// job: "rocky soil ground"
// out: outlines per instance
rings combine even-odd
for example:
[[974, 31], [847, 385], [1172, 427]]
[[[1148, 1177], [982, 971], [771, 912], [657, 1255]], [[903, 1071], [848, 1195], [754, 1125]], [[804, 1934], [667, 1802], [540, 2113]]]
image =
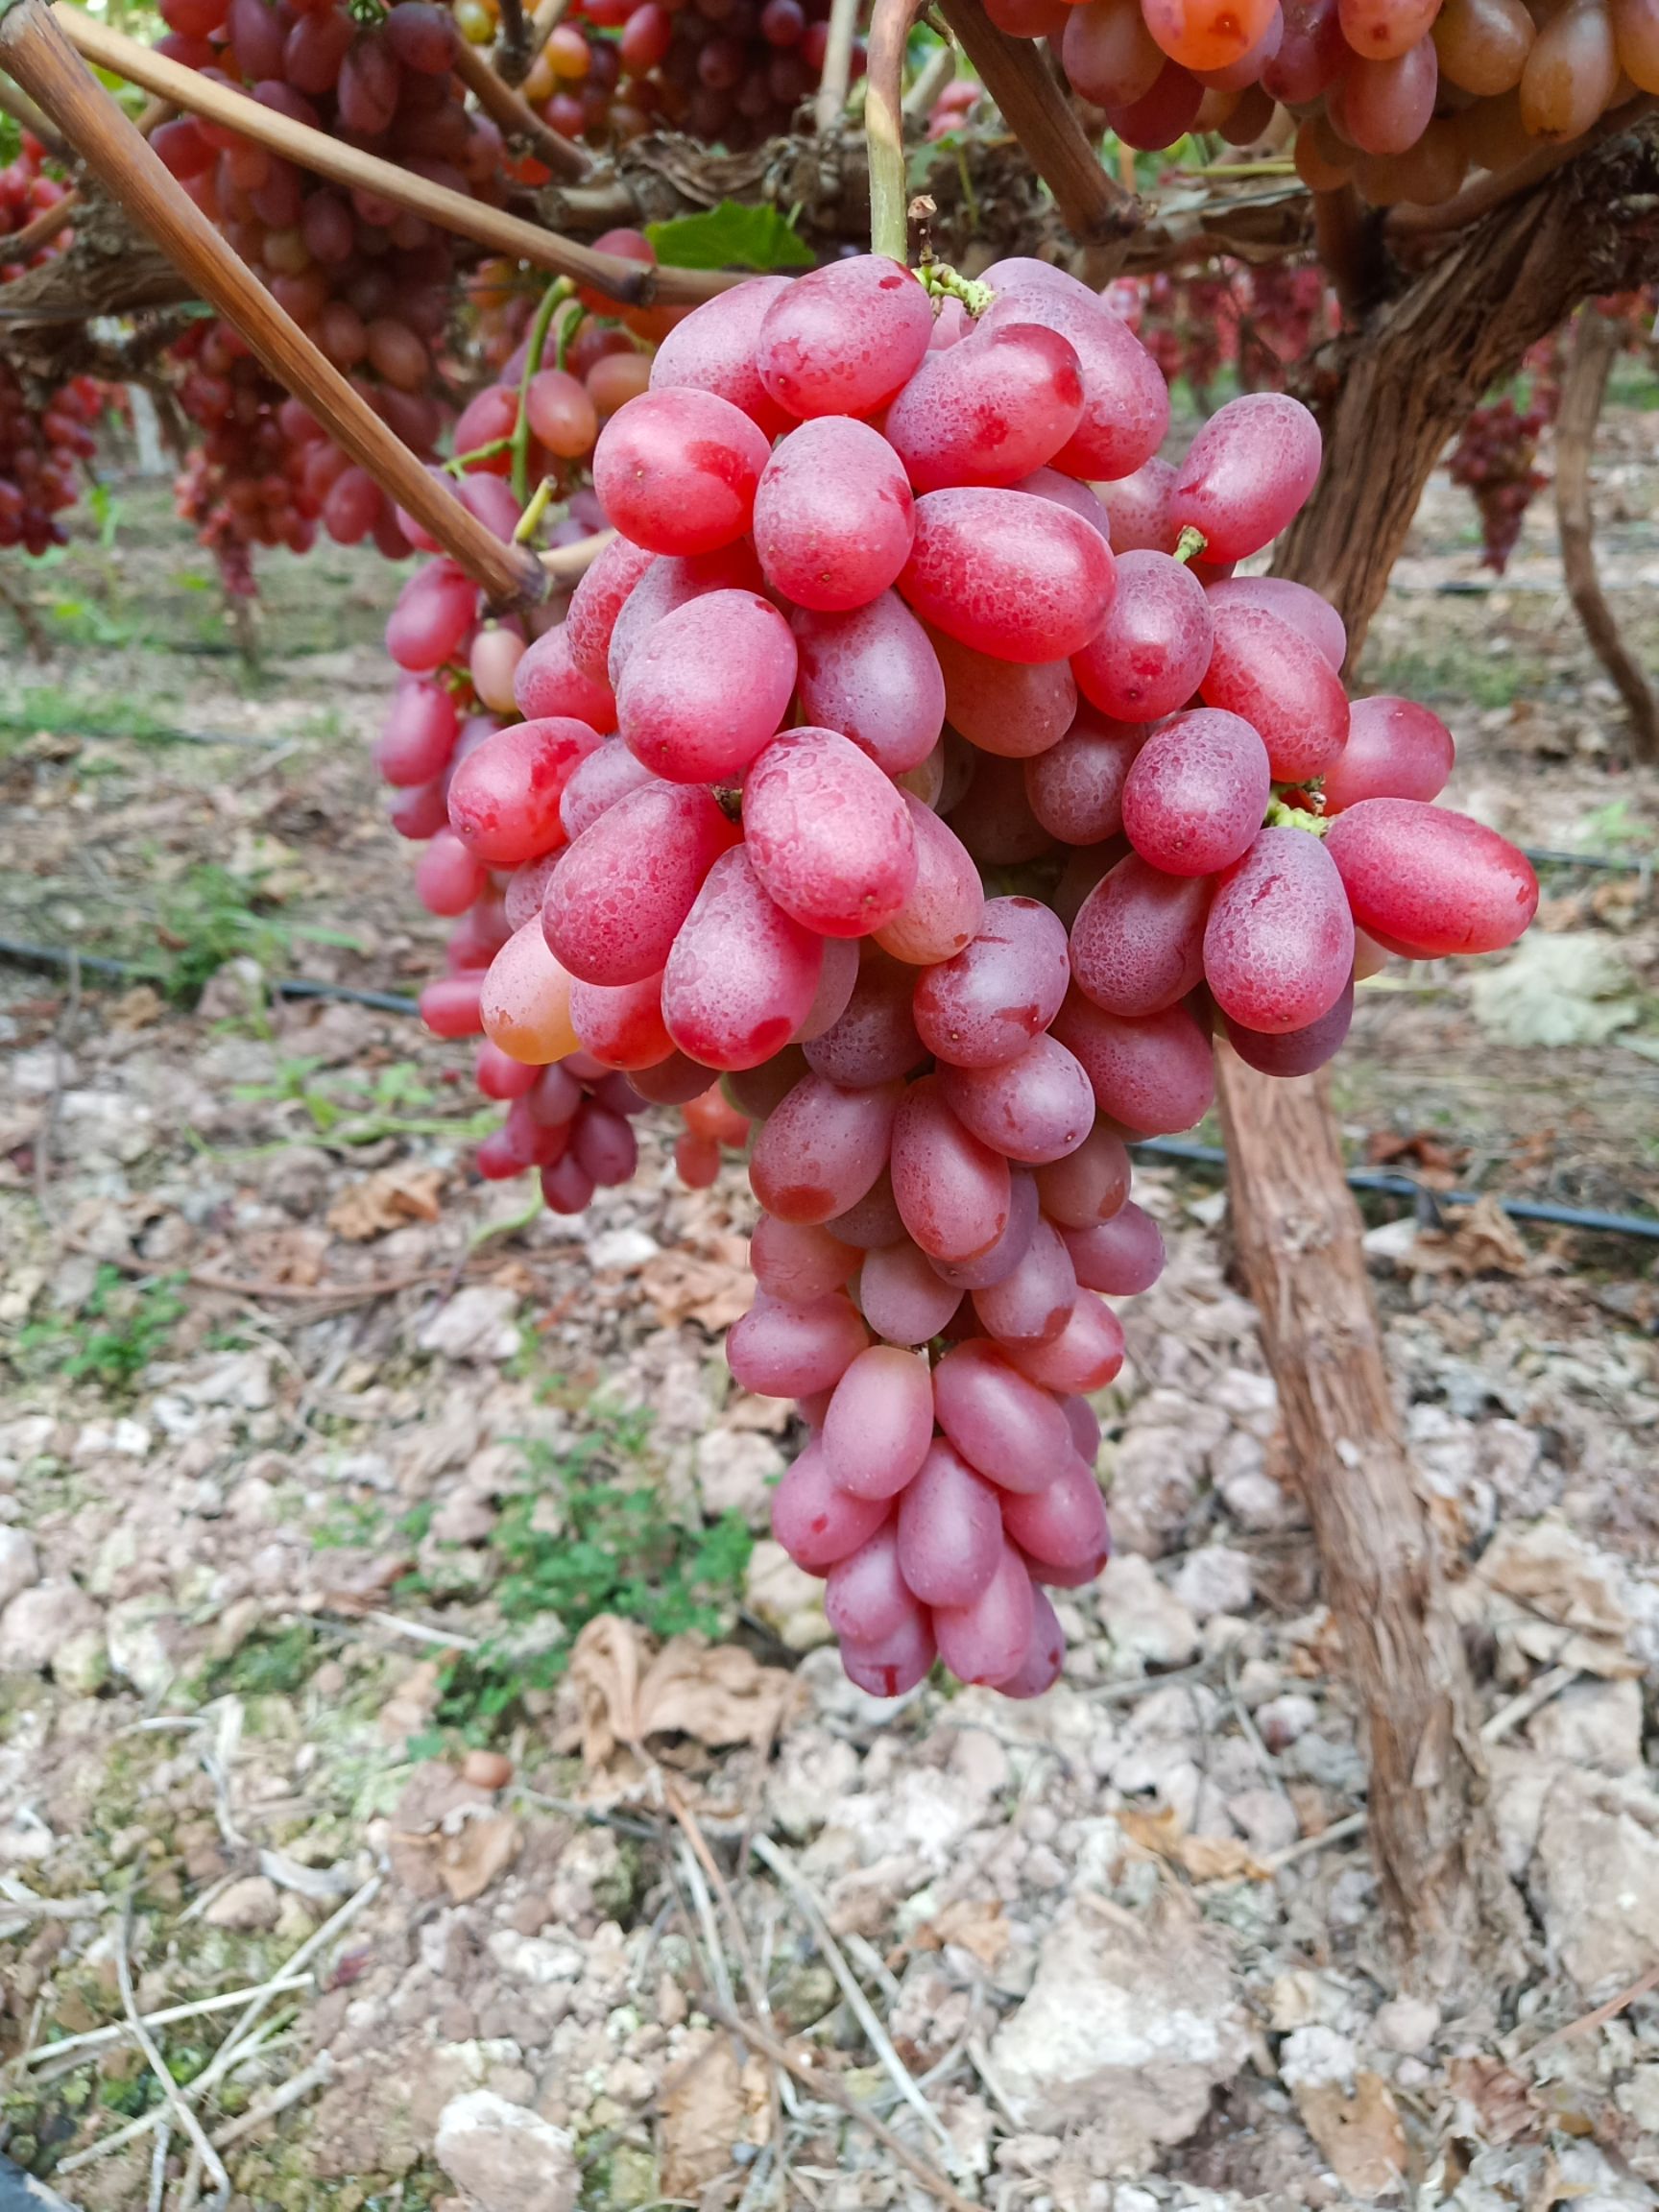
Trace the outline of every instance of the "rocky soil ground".
[[[1562, 600], [1547, 515], [1534, 515], [1508, 579], [1484, 589], [1461, 496], [1436, 485], [1367, 652], [1366, 680], [1431, 696], [1460, 737], [1456, 798], [1533, 844], [1628, 863], [1551, 870], [1543, 929], [1504, 965], [1393, 970], [1367, 991], [1335, 1094], [1356, 1159], [1404, 1169], [1431, 1193], [1415, 1212], [1366, 1201], [1390, 1362], [1476, 1667], [1517, 1939], [1487, 1979], [1435, 2008], [1398, 1988], [1365, 1839], [1365, 1762], [1248, 1303], [1229, 1280], [1214, 1178], [1143, 1154], [1137, 1183], [1172, 1246], [1166, 1280], [1126, 1310], [1132, 1358], [1101, 1407], [1118, 1558], [1061, 1610], [1071, 1647], [1064, 1683], [1029, 1708], [932, 1685], [888, 1709], [839, 1677], [816, 1596], [765, 1536], [768, 1489], [797, 1442], [779, 1409], [729, 1386], [720, 1334], [744, 1303], [748, 1192], [736, 1162], [706, 1194], [676, 1185], [665, 1128], [646, 1124], [638, 1181], [564, 1222], [469, 1170], [478, 1121], [462, 1056], [399, 1015], [339, 1002], [267, 1002], [250, 967], [407, 993], [433, 956], [365, 760], [386, 676], [373, 641], [392, 588], [384, 568], [334, 551], [270, 568], [264, 673], [241, 673], [204, 577], [153, 488], [124, 489], [112, 523], [28, 584], [55, 655], [0, 701], [0, 936], [138, 960], [125, 982], [0, 962], [0, 2206], [19, 2169], [73, 2206], [569, 2212], [570, 2207], [961, 2206], [1118, 2212], [1407, 2200], [1479, 2212], [1659, 2205], [1659, 1778], [1647, 1758], [1659, 1664], [1659, 1302], [1649, 1243], [1512, 1223], [1492, 1203], [1435, 1215], [1435, 1187], [1651, 1214], [1659, 1093], [1659, 778], [1622, 766], [1617, 720]], [[1659, 417], [1610, 418], [1599, 475], [1608, 573], [1632, 635], [1655, 660]]]

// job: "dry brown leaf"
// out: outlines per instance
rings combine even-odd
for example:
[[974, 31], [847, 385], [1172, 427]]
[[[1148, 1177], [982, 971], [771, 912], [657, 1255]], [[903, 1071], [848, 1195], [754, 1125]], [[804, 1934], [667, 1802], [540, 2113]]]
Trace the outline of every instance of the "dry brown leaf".
[[1461, 1616], [1497, 1636], [1503, 1678], [1517, 1681], [1527, 1671], [1527, 1662], [1575, 1667], [1605, 1679], [1639, 1674], [1642, 1663], [1629, 1649], [1631, 1620], [1615, 1581], [1615, 1564], [1554, 1515], [1529, 1527], [1503, 1527], [1454, 1599]]
[[1187, 1835], [1177, 1815], [1171, 1808], [1154, 1812], [1129, 1809], [1118, 1814], [1119, 1825], [1131, 1844], [1178, 1867], [1194, 1882], [1270, 1879], [1270, 1869], [1257, 1860], [1240, 1839]]
[[680, 1734], [709, 1747], [770, 1744], [802, 1694], [793, 1676], [784, 1670], [763, 1667], [739, 1646], [709, 1646], [692, 1635], [674, 1638], [653, 1656], [651, 1642], [637, 1625], [611, 1616], [599, 1616], [581, 1631], [572, 1654], [568, 1679], [581, 1706], [582, 1719], [561, 1742], [561, 1749], [579, 1747], [589, 1767], [606, 1766], [620, 1745], [641, 1751], [653, 1736]]
[[1447, 2069], [1449, 2086], [1464, 2109], [1459, 2124], [1483, 2145], [1500, 2147], [1538, 2128], [1541, 2115], [1528, 2083], [1491, 2055], [1476, 2054], [1453, 2058]]
[[1357, 2075], [1351, 2095], [1335, 2082], [1304, 2083], [1292, 2091], [1305, 2126], [1343, 2186], [1357, 2196], [1373, 2198], [1397, 2188], [1404, 2174], [1407, 2149], [1404, 2126], [1387, 2082], [1374, 2073], [1362, 2071]]
[[112, 1026], [119, 1030], [132, 1032], [152, 1025], [159, 1021], [164, 1011], [165, 1002], [157, 992], [149, 984], [138, 984], [120, 995], [109, 1007], [108, 1018]]
[[0, 1117], [0, 1158], [35, 1141], [41, 1128], [43, 1117], [38, 1110], [27, 1110]]
[[1489, 1192], [1459, 1216], [1449, 1231], [1421, 1230], [1409, 1253], [1409, 1266], [1415, 1271], [1459, 1277], [1497, 1273], [1523, 1277], [1532, 1270], [1533, 1258], [1522, 1236]]
[[664, 1327], [673, 1327], [690, 1319], [715, 1334], [729, 1328], [747, 1311], [754, 1295], [754, 1280], [745, 1263], [723, 1258], [698, 1257], [681, 1250], [660, 1252], [641, 1268], [637, 1281]]
[[742, 2062], [731, 2034], [709, 2032], [694, 2041], [685, 2059], [664, 2081], [659, 2104], [661, 2156], [660, 2185], [665, 2198], [690, 2197], [733, 2168], [733, 2146], [746, 2139], [749, 2105], [744, 2093]]
[[425, 1728], [436, 1710], [442, 1693], [440, 1661], [421, 1661], [397, 1684], [390, 1699], [382, 1706], [377, 1719], [383, 1741], [396, 1745]]
[[469, 1903], [480, 1896], [512, 1864], [521, 1846], [521, 1833], [517, 1819], [509, 1814], [491, 1814], [464, 1820], [456, 1834], [438, 1837], [437, 1871], [453, 1904]]
[[328, 1208], [325, 1220], [335, 1235], [348, 1241], [366, 1241], [415, 1220], [436, 1221], [440, 1214], [439, 1195], [444, 1180], [441, 1169], [396, 1165], [380, 1169], [344, 1190]]
[[959, 1899], [950, 1904], [917, 1930], [913, 1946], [919, 1950], [942, 1950], [948, 1943], [966, 1950], [989, 1970], [995, 1970], [1006, 1952], [1012, 1936], [999, 1899]]
[[1256, 1858], [1241, 1839], [1190, 1836], [1182, 1839], [1177, 1853], [1180, 1864], [1195, 1883], [1271, 1880], [1271, 1869]]

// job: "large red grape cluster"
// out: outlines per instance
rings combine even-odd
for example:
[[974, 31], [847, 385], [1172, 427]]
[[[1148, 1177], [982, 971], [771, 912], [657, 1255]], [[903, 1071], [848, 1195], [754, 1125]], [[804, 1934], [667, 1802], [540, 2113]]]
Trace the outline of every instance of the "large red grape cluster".
[[[627, 141], [654, 129], [675, 129], [733, 147], [745, 147], [789, 128], [799, 106], [820, 83], [827, 42], [830, 0], [580, 0], [550, 36], [522, 87], [553, 128], [569, 137]], [[854, 43], [853, 73], [861, 74], [865, 49], [861, 38]]]
[[1542, 145], [1575, 140], [1605, 111], [1659, 86], [1659, 0], [988, 0], [988, 14], [1010, 36], [1049, 38], [1075, 91], [1102, 110], [1106, 127], [1135, 149], [1166, 149], [1192, 131], [1216, 132], [1240, 146], [1263, 135], [1281, 104], [1295, 117], [1297, 169], [1314, 190], [1351, 183], [1372, 204], [1436, 204], [1451, 197], [1473, 170], [1503, 171]]
[[[61, 516], [78, 498], [82, 467], [95, 452], [94, 426], [109, 397], [98, 380], [81, 374], [43, 388], [37, 379], [24, 380], [11, 365], [0, 360], [0, 549], [20, 546], [35, 556], [67, 541]], [[21, 259], [7, 255], [5, 239], [19, 232], [64, 197], [67, 187], [45, 172], [45, 150], [32, 134], [24, 132], [16, 157], [0, 169], [0, 283], [11, 281], [62, 252], [73, 233], [63, 228]]]
[[[405, 444], [421, 455], [434, 451], [443, 423], [435, 359], [448, 323], [456, 247], [448, 234], [368, 192], [332, 186], [219, 124], [182, 115], [153, 132], [154, 149], [271, 292]], [[264, 107], [349, 142], [451, 189], [489, 198], [502, 186], [503, 140], [491, 119], [469, 111], [451, 69], [456, 33], [450, 11], [432, 0], [403, 0], [367, 21], [337, 0], [161, 0], [168, 32], [157, 45], [173, 59], [248, 91]], [[216, 555], [231, 589], [252, 589], [251, 547], [278, 544], [304, 551], [320, 526], [342, 544], [371, 539], [391, 559], [410, 551], [388, 498], [269, 376], [228, 323], [197, 323], [173, 349], [180, 406], [204, 435], [180, 484], [180, 505]]]
[[[1257, 1069], [1291, 1075], [1328, 1060], [1347, 1030], [1355, 980], [1391, 951], [1421, 958], [1507, 945], [1532, 916], [1537, 887], [1525, 858], [1480, 824], [1431, 805], [1451, 770], [1452, 739], [1433, 714], [1401, 698], [1348, 700], [1341, 620], [1311, 589], [1230, 573], [1272, 540], [1309, 495], [1321, 457], [1313, 418], [1282, 395], [1246, 395], [1211, 418], [1178, 469], [1157, 457], [1169, 416], [1163, 376], [1123, 323], [1084, 284], [1040, 262], [1006, 261], [942, 305], [899, 263], [869, 256], [738, 285], [682, 322], [594, 449], [594, 490], [616, 537], [513, 671], [520, 724], [457, 736], [447, 692], [415, 673], [401, 695], [434, 729], [428, 784], [409, 798], [459, 906], [505, 871], [493, 959], [429, 991], [428, 1019], [448, 1034], [483, 1026], [493, 1080], [557, 1092], [562, 1114], [607, 1116], [615, 1072], [648, 1099], [685, 1100], [718, 1073], [754, 1136], [756, 1304], [729, 1340], [732, 1371], [749, 1390], [796, 1398], [813, 1435], [778, 1488], [773, 1527], [793, 1558], [819, 1575], [851, 1676], [881, 1695], [905, 1690], [940, 1656], [959, 1677], [1031, 1695], [1055, 1679], [1063, 1653], [1048, 1589], [1086, 1581], [1108, 1550], [1089, 1398], [1118, 1372], [1123, 1332], [1104, 1298], [1146, 1288], [1163, 1260], [1156, 1224], [1130, 1201], [1126, 1139], [1190, 1128], [1212, 1104], [1216, 1031]], [[472, 590], [440, 563], [406, 588], [388, 638], [408, 670], [452, 661], [476, 620]], [[632, 1152], [604, 1121], [542, 1170], [555, 1205]], [[542, 1118], [527, 1104], [517, 1140], [531, 1161]]]

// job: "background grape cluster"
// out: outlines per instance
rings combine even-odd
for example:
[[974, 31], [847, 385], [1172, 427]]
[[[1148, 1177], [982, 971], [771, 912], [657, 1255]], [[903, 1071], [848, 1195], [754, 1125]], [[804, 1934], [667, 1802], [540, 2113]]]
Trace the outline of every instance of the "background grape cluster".
[[1659, 5], [1650, 0], [989, 0], [988, 14], [1008, 35], [1050, 40], [1075, 91], [1101, 111], [1105, 125], [1131, 148], [1167, 148], [1191, 130], [1214, 132], [1241, 146], [1293, 126], [1297, 170], [1314, 191], [1351, 183], [1373, 204], [1448, 201], [1473, 172], [1503, 172], [1544, 145], [1576, 139], [1605, 112], [1659, 86]]
[[[22, 376], [12, 365], [0, 359], [0, 548], [18, 547], [36, 557], [67, 540], [61, 517], [78, 499], [83, 470], [96, 451], [95, 425], [113, 397], [94, 378], [82, 374], [51, 381]], [[5, 238], [16, 235], [63, 199], [68, 186], [48, 173], [44, 147], [25, 131], [16, 156], [0, 170], [0, 282], [9, 281], [62, 253], [73, 234], [63, 228], [21, 258], [6, 254]]]

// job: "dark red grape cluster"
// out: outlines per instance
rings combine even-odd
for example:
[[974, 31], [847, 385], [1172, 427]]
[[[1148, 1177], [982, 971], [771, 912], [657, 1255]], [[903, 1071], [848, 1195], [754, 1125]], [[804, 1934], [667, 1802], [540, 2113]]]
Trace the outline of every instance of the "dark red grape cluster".
[[8, 282], [61, 252], [72, 237], [70, 229], [60, 230], [22, 259], [7, 253], [5, 239], [22, 231], [67, 195], [68, 186], [46, 172], [46, 149], [30, 132], [21, 132], [19, 151], [13, 159], [0, 168], [0, 283]]
[[661, 1102], [692, 1099], [715, 1074], [751, 1123], [757, 1300], [729, 1338], [731, 1369], [748, 1390], [796, 1398], [812, 1437], [778, 1488], [773, 1527], [795, 1560], [827, 1579], [827, 1607], [853, 1679], [886, 1696], [915, 1684], [938, 1655], [961, 1677], [1029, 1696], [1054, 1681], [1063, 1647], [1048, 1590], [1086, 1581], [1107, 1552], [1090, 1398], [1118, 1374], [1124, 1335], [1105, 1298], [1146, 1288], [1163, 1262], [1157, 1225], [1130, 1201], [1126, 1139], [1190, 1128], [1211, 1106], [1217, 1033], [1258, 1070], [1289, 1076], [1329, 1060], [1348, 1028], [1355, 981], [1382, 961], [1506, 946], [1532, 916], [1537, 886], [1525, 858], [1483, 826], [1431, 805], [1452, 766], [1445, 726], [1407, 699], [1348, 700], [1341, 620], [1311, 589], [1231, 574], [1282, 530], [1312, 488], [1321, 452], [1313, 418], [1285, 396], [1246, 395], [1211, 418], [1178, 469], [1160, 459], [1168, 394], [1152, 359], [1096, 294], [1046, 263], [1004, 261], [975, 288], [872, 255], [739, 285], [689, 315], [658, 349], [649, 385], [604, 426], [593, 456], [594, 493], [617, 535], [587, 571], [559, 622], [514, 658], [515, 726], [457, 735], [450, 697], [431, 677], [474, 635], [475, 594], [440, 563], [405, 587], [387, 642], [409, 675], [394, 714], [435, 733], [415, 811], [453, 912], [500, 885], [493, 955], [428, 990], [427, 1019], [447, 1035], [484, 1029], [492, 1077], [556, 1094], [558, 1140], [528, 1102], [500, 1159], [540, 1163], [551, 1202], [565, 1204], [629, 1151], [607, 1122], [604, 1069]]
[[[582, 0], [552, 34], [523, 85], [549, 123], [566, 136], [627, 141], [654, 129], [673, 129], [733, 147], [748, 146], [791, 127], [797, 108], [818, 85], [826, 54], [830, 0]], [[854, 41], [853, 75], [863, 72], [864, 43]]]
[[[44, 388], [34, 377], [25, 381], [12, 366], [0, 360], [0, 548], [21, 547], [34, 556], [67, 541], [61, 516], [79, 496], [82, 469], [95, 454], [94, 427], [110, 398], [105, 387], [90, 376], [76, 376]], [[45, 150], [31, 133], [23, 132], [18, 156], [0, 169], [0, 282], [8, 282], [60, 254], [71, 240], [71, 230], [61, 229], [23, 259], [6, 258], [5, 237], [19, 232], [64, 197], [67, 187], [44, 172]]]
[[[151, 140], [157, 154], [271, 292], [405, 444], [422, 456], [434, 452], [444, 422], [436, 366], [450, 314], [456, 250], [450, 235], [368, 192], [330, 185], [223, 126], [184, 115], [158, 127]], [[491, 120], [469, 110], [451, 66], [457, 35], [449, 10], [432, 0], [404, 0], [366, 21], [336, 0], [161, 0], [169, 31], [157, 45], [173, 59], [250, 92], [262, 106], [369, 151], [448, 188], [488, 199], [502, 189], [502, 137]], [[288, 400], [228, 324], [199, 323], [173, 349], [180, 405], [204, 435], [180, 484], [180, 505], [216, 554], [231, 589], [252, 589], [251, 547], [277, 544], [304, 551], [320, 526], [342, 544], [371, 539], [391, 559], [410, 551], [388, 498], [293, 400]]]
[[82, 465], [91, 460], [96, 446], [94, 427], [108, 398], [104, 387], [90, 377], [75, 376], [41, 396], [39, 389], [27, 389], [12, 367], [0, 361], [0, 548], [20, 546], [33, 556], [44, 553], [51, 545], [66, 543], [67, 534], [60, 517], [79, 496]]
[[1118, 279], [1110, 289], [1110, 302], [1142, 341], [1170, 383], [1184, 377], [1201, 408], [1208, 412], [1210, 390], [1222, 372], [1230, 369], [1245, 390], [1283, 390], [1289, 370], [1340, 326], [1340, 308], [1324, 274], [1316, 265], [1270, 264], [1258, 268], [1237, 263]]
[[1529, 398], [1524, 409], [1509, 393], [1483, 402], [1473, 411], [1447, 464], [1452, 480], [1471, 493], [1482, 526], [1482, 564], [1502, 575], [1518, 541], [1526, 512], [1550, 480], [1537, 464], [1539, 440], [1545, 428], [1553, 421], [1559, 399], [1559, 348], [1552, 337], [1532, 349], [1526, 366], [1530, 381]]

